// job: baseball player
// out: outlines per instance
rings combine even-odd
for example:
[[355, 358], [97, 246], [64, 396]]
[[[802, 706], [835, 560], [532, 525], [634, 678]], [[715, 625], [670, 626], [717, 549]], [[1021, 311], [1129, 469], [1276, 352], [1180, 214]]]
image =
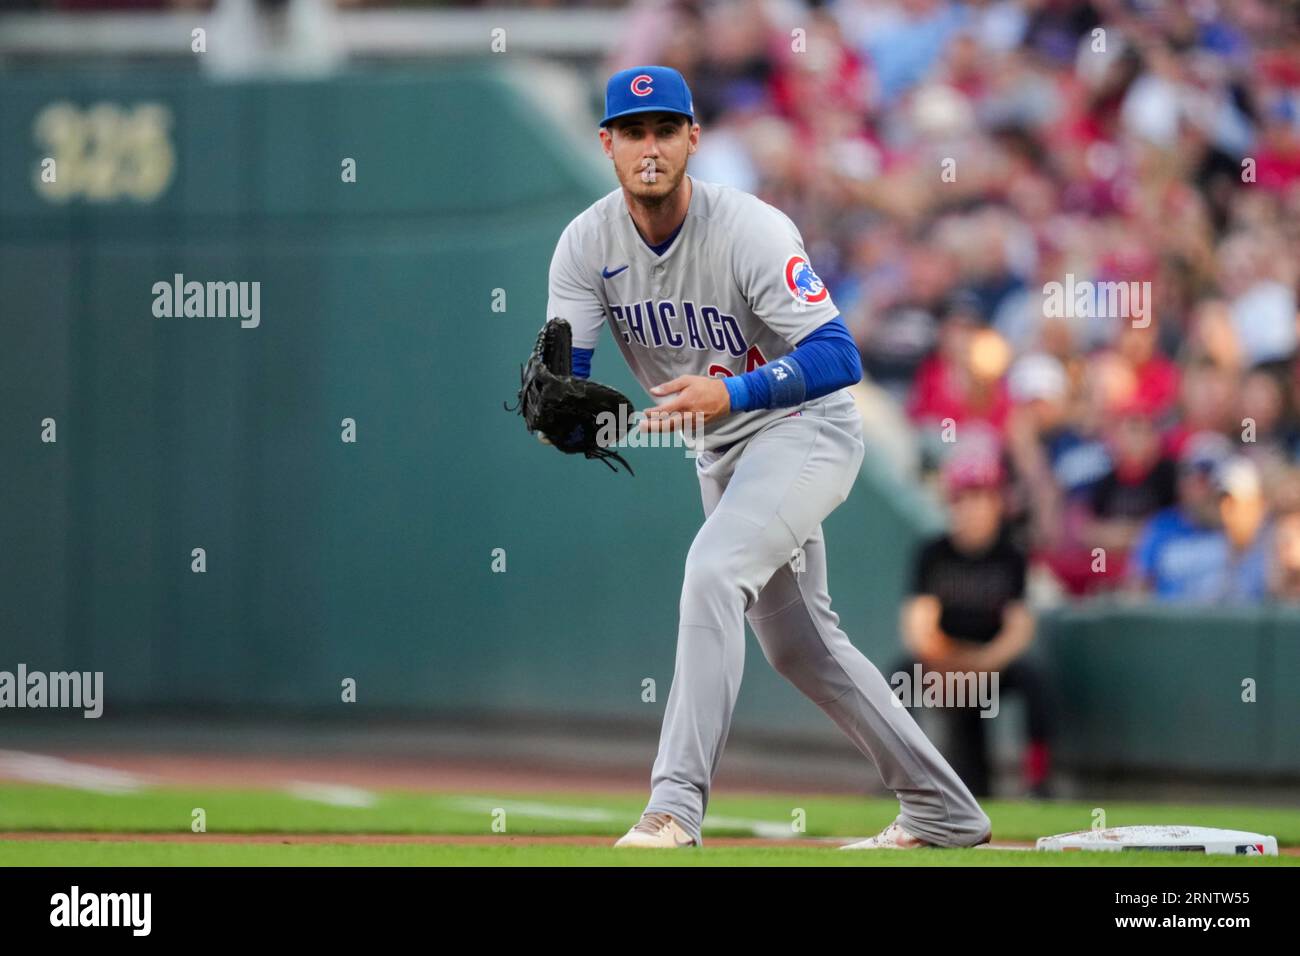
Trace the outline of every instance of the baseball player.
[[698, 847], [713, 776], [719, 766], [742, 676], [747, 618], [769, 663], [823, 710], [873, 763], [900, 801], [901, 813], [880, 835], [845, 848], [961, 847], [989, 840], [990, 820], [948, 764], [895, 699], [880, 672], [849, 642], [830, 606], [821, 522], [849, 495], [864, 454], [860, 420], [846, 388], [862, 377], [858, 351], [789, 217], [748, 193], [692, 179], [686, 167], [701, 138], [689, 90], [682, 75], [669, 67], [647, 66], [617, 72], [608, 81], [599, 139], [622, 185], [581, 213], [564, 229], [550, 265], [548, 318], [565, 318], [572, 328], [572, 375], [587, 379], [600, 328], [606, 323], [637, 380], [657, 402], [639, 422], [648, 431], [670, 431], [686, 421], [704, 424], [690, 436], [706, 516], [686, 559], [674, 673], [653, 770], [650, 800], [640, 821], [614, 845], [622, 847]]

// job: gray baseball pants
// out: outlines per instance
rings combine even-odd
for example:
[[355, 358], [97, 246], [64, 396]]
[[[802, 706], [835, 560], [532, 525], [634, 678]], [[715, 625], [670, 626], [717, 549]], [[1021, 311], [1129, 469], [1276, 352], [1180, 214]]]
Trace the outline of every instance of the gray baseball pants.
[[[940, 846], [971, 846], [987, 836], [991, 823], [973, 796], [895, 696], [880, 671], [851, 644], [830, 606], [821, 522], [850, 494], [864, 454], [860, 418], [847, 392], [839, 392], [804, 407], [799, 415], [778, 419], [724, 452], [702, 452], [696, 461], [706, 519], [693, 541], [686, 560], [674, 674], [661, 732], [647, 812], [669, 812], [699, 843], [711, 782], [719, 767], [743, 673], [746, 618], [771, 666], [823, 710], [877, 768], [884, 783], [901, 801], [898, 822], [914, 835]], [[799, 547], [803, 549], [802, 572], [791, 568]]]

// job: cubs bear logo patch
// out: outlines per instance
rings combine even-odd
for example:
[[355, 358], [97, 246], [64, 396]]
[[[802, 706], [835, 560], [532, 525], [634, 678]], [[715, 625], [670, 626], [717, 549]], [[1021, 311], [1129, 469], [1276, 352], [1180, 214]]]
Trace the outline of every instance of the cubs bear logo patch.
[[796, 301], [806, 304], [816, 304], [826, 299], [829, 292], [806, 258], [795, 254], [787, 260], [784, 271], [785, 282], [788, 290]]

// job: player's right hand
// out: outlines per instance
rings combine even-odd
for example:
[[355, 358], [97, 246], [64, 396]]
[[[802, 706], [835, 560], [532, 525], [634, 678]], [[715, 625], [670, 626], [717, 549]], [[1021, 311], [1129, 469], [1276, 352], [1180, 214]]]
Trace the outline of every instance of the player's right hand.
[[696, 375], [685, 375], [654, 387], [650, 391], [653, 396], [673, 396], [666, 401], [643, 412], [639, 427], [643, 430], [652, 432], [671, 431], [682, 427], [685, 417], [697, 416], [697, 422], [706, 424], [731, 413], [730, 394], [721, 379]]

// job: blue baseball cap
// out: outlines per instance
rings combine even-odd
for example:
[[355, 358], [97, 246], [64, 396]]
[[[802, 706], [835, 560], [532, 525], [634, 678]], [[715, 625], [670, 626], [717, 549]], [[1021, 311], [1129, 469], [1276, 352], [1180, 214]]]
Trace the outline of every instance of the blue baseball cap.
[[617, 118], [633, 114], [660, 111], [683, 114], [693, 122], [693, 102], [690, 91], [682, 74], [673, 68], [661, 66], [642, 66], [620, 71], [612, 75], [607, 83], [605, 101], [605, 116], [599, 125], [603, 128]]

